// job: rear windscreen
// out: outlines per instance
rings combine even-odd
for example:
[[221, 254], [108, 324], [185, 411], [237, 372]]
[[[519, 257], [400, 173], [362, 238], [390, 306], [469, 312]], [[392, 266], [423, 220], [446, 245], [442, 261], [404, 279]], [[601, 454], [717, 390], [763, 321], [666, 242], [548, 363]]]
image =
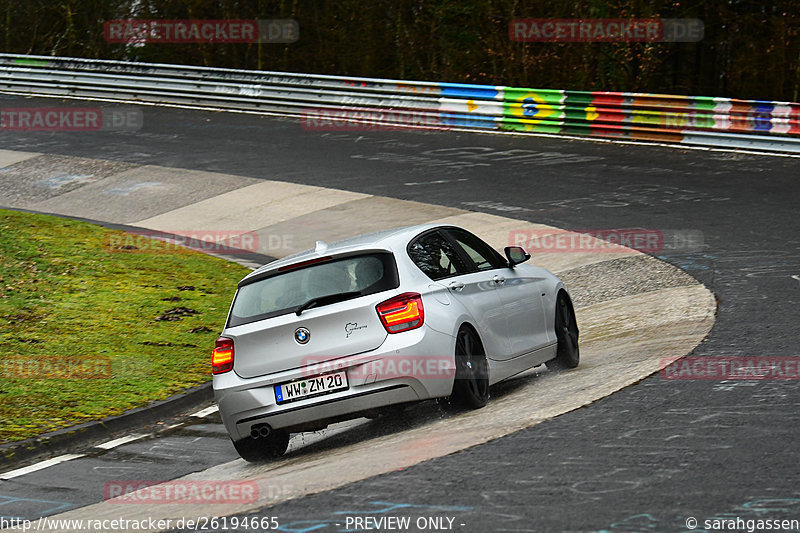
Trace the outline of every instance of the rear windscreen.
[[347, 256], [275, 274], [241, 286], [236, 293], [228, 322], [228, 328], [293, 312], [312, 300], [330, 296], [332, 301], [340, 301], [334, 295], [344, 295], [342, 300], [354, 298], [393, 289], [399, 286], [396, 264], [390, 252]]

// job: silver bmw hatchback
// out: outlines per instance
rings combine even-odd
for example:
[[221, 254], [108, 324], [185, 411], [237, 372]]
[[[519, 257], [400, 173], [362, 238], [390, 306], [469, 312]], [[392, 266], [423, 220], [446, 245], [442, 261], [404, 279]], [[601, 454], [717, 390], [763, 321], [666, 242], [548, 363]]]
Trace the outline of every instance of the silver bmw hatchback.
[[390, 406], [447, 397], [452, 404], [474, 409], [487, 405], [490, 385], [544, 363], [551, 369], [574, 368], [579, 362], [578, 330], [571, 299], [562, 281], [544, 268], [522, 264], [531, 257], [520, 247], [506, 247], [503, 256], [471, 232], [454, 226], [422, 225], [364, 235], [328, 245], [318, 241], [316, 248], [267, 264], [240, 280], [225, 325], [212, 354], [213, 386], [221, 417], [239, 455], [250, 462], [281, 456], [288, 447], [290, 433], [322, 429], [331, 423], [378, 413]]

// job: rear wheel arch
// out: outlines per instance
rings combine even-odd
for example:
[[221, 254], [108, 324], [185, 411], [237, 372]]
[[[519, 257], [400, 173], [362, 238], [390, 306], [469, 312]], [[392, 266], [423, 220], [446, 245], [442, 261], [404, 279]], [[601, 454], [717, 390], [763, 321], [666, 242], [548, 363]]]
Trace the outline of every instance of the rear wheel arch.
[[462, 322], [457, 331], [454, 348], [456, 371], [451, 398], [451, 401], [460, 406], [473, 409], [485, 406], [489, 397], [489, 366], [483, 343], [476, 328], [470, 322]]
[[477, 329], [469, 320], [464, 320], [459, 326], [456, 330], [456, 339], [458, 333], [463, 329], [468, 329], [472, 331], [480, 342], [483, 349], [483, 342]]
[[453, 353], [455, 353], [455, 349], [458, 341], [458, 335], [462, 330], [467, 329], [471, 331], [480, 345], [480, 347], [484, 355], [486, 355], [485, 346], [480, 332], [473, 322], [471, 317], [464, 317], [460, 322], [459, 326], [455, 330], [453, 336]]

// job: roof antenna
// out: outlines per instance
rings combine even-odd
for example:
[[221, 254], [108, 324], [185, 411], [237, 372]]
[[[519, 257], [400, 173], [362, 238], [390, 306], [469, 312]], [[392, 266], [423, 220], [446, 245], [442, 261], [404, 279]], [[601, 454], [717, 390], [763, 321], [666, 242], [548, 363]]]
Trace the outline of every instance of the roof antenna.
[[323, 241], [316, 241], [315, 250], [313, 250], [317, 253], [323, 253], [327, 250], [328, 246], [328, 244]]

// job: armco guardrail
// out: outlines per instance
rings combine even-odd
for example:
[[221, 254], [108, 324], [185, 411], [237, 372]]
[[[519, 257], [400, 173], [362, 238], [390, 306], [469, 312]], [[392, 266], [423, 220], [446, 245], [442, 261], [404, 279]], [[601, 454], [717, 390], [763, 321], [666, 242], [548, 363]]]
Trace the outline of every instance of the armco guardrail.
[[800, 153], [800, 103], [616, 92], [591, 92], [331, 76], [56, 57], [0, 54], [0, 91], [36, 95], [95, 98], [105, 100], [178, 105], [207, 108], [254, 111], [313, 119], [373, 123], [406, 127], [445, 128], [578, 135]]

